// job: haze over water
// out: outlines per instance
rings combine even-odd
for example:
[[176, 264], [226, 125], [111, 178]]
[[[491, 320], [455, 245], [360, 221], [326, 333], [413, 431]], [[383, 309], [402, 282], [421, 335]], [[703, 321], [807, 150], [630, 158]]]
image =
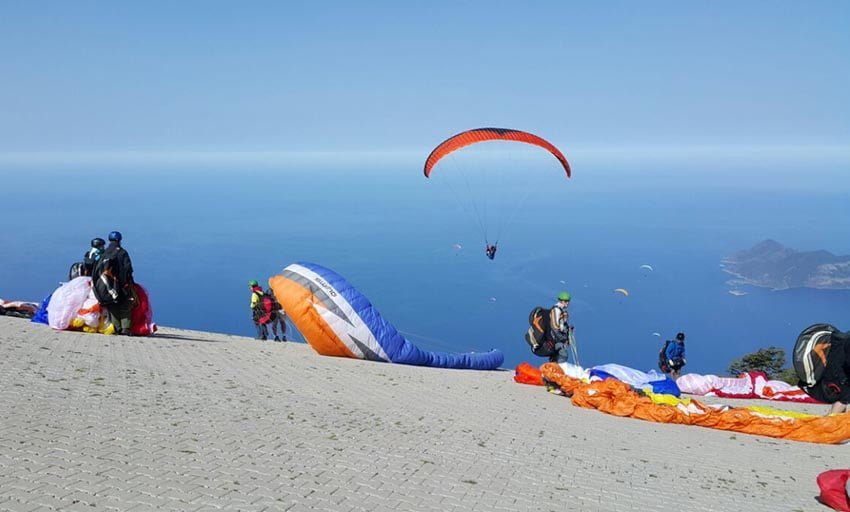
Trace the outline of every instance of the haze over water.
[[[121, 229], [134, 262], [137, 280], [150, 290], [157, 323], [172, 326], [252, 336], [246, 281], [255, 277], [262, 282], [293, 261], [312, 261], [335, 269], [361, 290], [387, 319], [424, 349], [465, 351], [499, 348], [506, 353], [506, 368], [533, 358], [522, 339], [529, 310], [536, 305], [550, 306], [559, 289], [572, 291], [571, 311], [583, 365], [618, 363], [646, 370], [653, 367], [661, 340], [682, 329], [688, 333], [688, 371], [722, 373], [732, 358], [773, 344], [790, 350], [797, 333], [812, 322], [831, 322], [846, 330], [850, 324], [850, 291], [806, 290], [769, 291], [745, 286], [746, 296], [733, 296], [719, 265], [721, 257], [769, 237], [800, 250], [826, 249], [838, 254], [850, 254], [850, 182], [840, 171], [846, 163], [808, 156], [790, 160], [754, 155], [636, 158], [578, 152], [572, 160], [575, 176], [568, 181], [550, 156], [531, 151], [504, 160], [499, 153], [480, 153], [461, 182], [448, 177], [458, 164], [449, 162], [428, 180], [421, 175], [421, 156], [366, 154], [280, 158], [272, 162], [86, 164], [85, 168], [45, 163], [26, 166], [7, 163], [0, 203], [8, 219], [0, 246], [2, 297], [40, 300], [64, 280], [71, 263], [82, 256], [90, 238]], [[477, 216], [486, 214], [491, 230], [506, 222], [495, 261], [486, 260]], [[619, 286], [630, 290], [629, 298], [611, 291]], [[640, 270], [641, 264], [651, 264], [655, 271]]]

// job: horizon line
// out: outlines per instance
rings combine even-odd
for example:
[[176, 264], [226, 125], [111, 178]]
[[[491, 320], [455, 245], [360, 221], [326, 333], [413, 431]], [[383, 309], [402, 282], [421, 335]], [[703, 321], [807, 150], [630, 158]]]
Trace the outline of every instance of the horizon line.
[[[146, 150], [131, 149], [121, 150], [0, 151], [0, 165], [64, 164], [157, 163], [232, 163], [279, 164], [287, 161], [294, 162], [366, 158], [390, 159], [415, 158], [424, 160], [431, 149], [398, 148], [386, 149], [364, 148], [339, 150], [202, 150], [193, 149], [171, 150], [164, 149]], [[850, 160], [850, 144], [734, 144], [670, 145], [651, 144], [633, 145], [576, 145], [567, 147], [568, 159], [603, 158], [663, 158], [689, 156], [700, 156], [706, 158], [755, 157], [768, 160], [788, 158], [813, 157], [820, 159]], [[494, 151], [490, 155], [501, 153]]]

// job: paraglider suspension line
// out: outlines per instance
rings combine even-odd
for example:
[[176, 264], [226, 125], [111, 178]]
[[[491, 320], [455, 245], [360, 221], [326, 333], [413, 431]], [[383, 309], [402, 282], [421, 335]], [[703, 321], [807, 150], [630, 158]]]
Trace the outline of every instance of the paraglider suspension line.
[[572, 330], [569, 333], [569, 339], [570, 343], [571, 351], [573, 355], [574, 361], [577, 366], [581, 366], [579, 360], [576, 340]]
[[449, 351], [456, 349], [457, 347], [450, 343], [443, 340], [429, 337], [407, 331], [397, 330], [398, 332], [406, 336], [423, 340], [428, 342], [432, 344], [439, 349]]
[[524, 194], [521, 199], [517, 202], [510, 216], [503, 221], [497, 232], [495, 244], [498, 244], [504, 229], [510, 225], [517, 215], [521, 207], [526, 201], [530, 195], [533, 189], [533, 186], [528, 186]]
[[[470, 185], [467, 173], [462, 172], [467, 189], [468, 193], [468, 197], [470, 197], [472, 201], [473, 210], [474, 210], [479, 227], [485, 238], [485, 243], [487, 243], [488, 236], [486, 226], [482, 216], [479, 211], [477, 203], [476, 198], [472, 191], [471, 185]], [[486, 217], [486, 210], [485, 215]]]

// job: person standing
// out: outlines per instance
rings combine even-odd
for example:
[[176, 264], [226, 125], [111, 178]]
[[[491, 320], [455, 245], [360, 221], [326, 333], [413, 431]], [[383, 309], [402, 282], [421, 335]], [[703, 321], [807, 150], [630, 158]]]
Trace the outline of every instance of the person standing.
[[557, 301], [550, 311], [549, 331], [549, 335], [555, 346], [555, 352], [550, 358], [550, 362], [562, 363], [567, 362], [570, 348], [570, 332], [572, 328], [569, 324], [569, 314], [568, 309], [571, 298], [571, 294], [566, 291], [561, 291], [558, 296]]
[[273, 290], [269, 289], [265, 291], [265, 295], [271, 299], [272, 314], [270, 320], [270, 334], [276, 342], [287, 342], [286, 331], [286, 324], [285, 322], [286, 316], [285, 312], [275, 296]]
[[659, 366], [661, 370], [675, 380], [680, 376], [681, 369], [686, 365], [685, 352], [685, 334], [682, 332], [678, 332], [674, 341], [667, 340], [659, 354]]
[[135, 294], [132, 263], [129, 255], [122, 245], [122, 236], [120, 232], [114, 231], [108, 235], [109, 244], [103, 252], [94, 267], [92, 277], [94, 292], [98, 301], [108, 312], [110, 321], [117, 334], [131, 336], [131, 312], [135, 304]]
[[256, 280], [250, 280], [248, 283], [251, 290], [251, 295], [250, 306], [252, 313], [252, 317], [257, 333], [256, 339], [264, 341], [268, 339], [268, 324], [271, 320], [272, 312], [269, 301], [264, 300], [266, 296], [262, 288]]

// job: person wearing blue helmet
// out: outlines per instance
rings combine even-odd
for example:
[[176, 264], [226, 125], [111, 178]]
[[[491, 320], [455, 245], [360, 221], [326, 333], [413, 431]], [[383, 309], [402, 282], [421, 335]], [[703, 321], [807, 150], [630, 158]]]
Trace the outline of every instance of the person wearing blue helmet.
[[123, 237], [119, 231], [112, 231], [108, 237], [109, 243], [96, 265], [92, 276], [95, 295], [100, 303], [108, 311], [110, 320], [117, 334], [126, 335], [131, 335], [131, 314], [136, 298], [132, 263], [128, 253], [121, 245]]

